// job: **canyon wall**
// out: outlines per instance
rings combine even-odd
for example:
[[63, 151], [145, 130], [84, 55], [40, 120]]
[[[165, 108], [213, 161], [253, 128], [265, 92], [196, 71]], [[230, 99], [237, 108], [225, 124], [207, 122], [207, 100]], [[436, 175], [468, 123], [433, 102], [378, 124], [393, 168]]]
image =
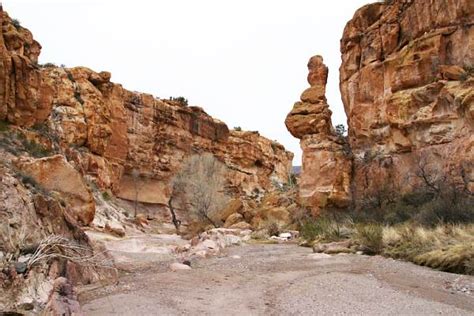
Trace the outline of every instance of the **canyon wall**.
[[96, 72], [84, 67], [66, 68], [48, 64], [38, 65], [38, 57], [41, 47], [26, 28], [16, 25], [4, 11], [0, 16], [3, 34], [0, 38], [0, 120], [8, 122], [14, 126], [28, 130], [34, 140], [65, 156], [69, 162], [86, 177], [93, 179], [100, 190], [107, 190], [124, 199], [134, 200], [138, 188], [138, 202], [166, 205], [170, 195], [169, 182], [188, 155], [211, 152], [228, 166], [228, 190], [236, 194], [250, 195], [270, 189], [274, 183], [286, 183], [290, 172], [293, 154], [287, 151], [278, 143], [260, 136], [258, 132], [230, 131], [225, 123], [211, 117], [201, 107], [189, 106], [182, 101], [158, 99], [148, 94], [128, 91], [118, 84], [113, 83], [109, 72]]
[[402, 192], [411, 190], [419, 181], [419, 171], [423, 169], [439, 177], [446, 176], [474, 191], [474, 2], [470, 0], [413, 0], [397, 0], [384, 3], [376, 3], [362, 7], [346, 25], [341, 42], [342, 64], [340, 68], [340, 87], [349, 127], [349, 141], [354, 158], [353, 188], [357, 198], [361, 198], [366, 190], [371, 191], [387, 185]]
[[426, 173], [430, 181], [447, 180], [474, 192], [474, 2], [470, 0], [395, 0], [366, 5], [358, 10], [346, 26], [341, 41], [340, 89], [349, 127], [348, 143], [343, 151], [335, 137], [324, 92], [328, 69], [320, 63], [320, 56], [310, 59], [308, 80], [311, 85], [302, 95], [287, 118], [286, 125], [294, 136], [301, 139], [303, 154], [300, 194], [301, 201], [316, 210], [331, 201], [352, 199], [356, 204], [374, 192], [386, 188], [400, 193], [409, 192], [425, 180], [421, 173]]

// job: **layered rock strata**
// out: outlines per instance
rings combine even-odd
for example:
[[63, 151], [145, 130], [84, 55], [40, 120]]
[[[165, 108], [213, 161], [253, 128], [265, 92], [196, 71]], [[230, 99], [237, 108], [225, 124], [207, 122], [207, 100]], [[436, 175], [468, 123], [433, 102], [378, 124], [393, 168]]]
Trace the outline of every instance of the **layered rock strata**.
[[336, 134], [331, 122], [331, 113], [325, 95], [328, 72], [328, 68], [324, 64], [321, 56], [313, 56], [308, 63], [308, 82], [311, 86], [301, 94], [301, 101], [295, 103], [294, 107], [285, 120], [285, 124], [292, 135], [300, 139], [300, 144], [303, 151], [302, 167], [299, 184], [299, 197], [302, 204], [312, 208], [314, 212], [318, 212], [321, 208], [333, 207], [346, 207], [351, 199], [349, 184], [351, 175], [351, 162], [344, 147], [344, 139]]
[[0, 119], [16, 126], [38, 132], [40, 141], [65, 156], [83, 175], [92, 177], [101, 190], [109, 190], [120, 198], [146, 203], [166, 205], [170, 195], [169, 186], [170, 180], [179, 169], [185, 157], [204, 152], [211, 152], [229, 167], [228, 186], [231, 191], [240, 194], [264, 191], [272, 187], [272, 182], [286, 183], [290, 169], [293, 155], [276, 142], [267, 139], [254, 132], [229, 131], [225, 123], [211, 117], [201, 107], [187, 106], [184, 102], [159, 99], [147, 94], [128, 91], [120, 85], [110, 82], [111, 74], [107, 72], [98, 73], [84, 67], [68, 68], [46, 64], [41, 66], [37, 62], [41, 47], [33, 38], [29, 31], [13, 22], [3, 11], [0, 15], [2, 27], [0, 42]]
[[474, 192], [474, 2], [470, 0], [437, 0], [433, 1], [415, 0], [396, 0], [390, 2], [370, 4], [359, 9], [346, 25], [341, 42], [342, 64], [340, 68], [340, 87], [349, 127], [349, 141], [354, 157], [354, 169], [353, 188], [359, 199], [363, 197], [365, 191], [373, 191], [382, 186], [388, 185], [401, 191], [408, 191], [421, 180], [418, 175], [422, 167], [440, 178], [444, 176]]

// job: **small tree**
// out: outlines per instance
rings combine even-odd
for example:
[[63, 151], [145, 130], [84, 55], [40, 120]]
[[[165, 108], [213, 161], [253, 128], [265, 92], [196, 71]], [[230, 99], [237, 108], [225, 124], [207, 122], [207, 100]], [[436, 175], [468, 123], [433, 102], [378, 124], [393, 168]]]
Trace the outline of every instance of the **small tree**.
[[210, 223], [215, 227], [219, 227], [216, 219], [218, 212], [222, 210], [228, 201], [228, 198], [224, 192], [225, 174], [226, 173], [225, 166], [220, 162], [211, 154], [204, 154], [202, 155], [195, 155], [190, 157], [185, 161], [181, 170], [174, 178], [172, 184], [173, 186], [172, 199], [178, 201], [197, 220]]
[[339, 124], [335, 126], [335, 131], [337, 135], [337, 136], [341, 137], [341, 138], [346, 136], [347, 132], [346, 128], [343, 124]]
[[134, 187], [134, 215], [135, 219], [137, 216], [138, 202], [138, 198], [139, 192], [141, 188], [140, 181], [140, 174], [139, 170], [135, 169], [133, 169], [131, 173]]

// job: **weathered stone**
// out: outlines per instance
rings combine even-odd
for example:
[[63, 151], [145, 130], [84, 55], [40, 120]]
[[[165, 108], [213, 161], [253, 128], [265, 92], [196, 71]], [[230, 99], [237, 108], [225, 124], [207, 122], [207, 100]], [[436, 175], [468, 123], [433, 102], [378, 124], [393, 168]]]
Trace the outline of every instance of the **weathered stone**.
[[301, 102], [297, 102], [287, 117], [285, 122], [288, 129], [293, 136], [301, 139], [300, 144], [303, 151], [302, 170], [299, 182], [299, 197], [302, 204], [311, 208], [315, 214], [322, 208], [329, 206], [344, 207], [350, 203], [350, 191], [351, 163], [342, 141], [335, 133], [331, 121], [331, 112], [325, 98], [325, 91], [328, 69], [324, 64], [321, 56], [313, 56], [308, 64], [309, 72], [308, 81], [312, 86], [301, 94]]
[[242, 221], [243, 220], [243, 216], [242, 215], [238, 213], [233, 213], [235, 214], [231, 214], [226, 220], [223, 227], [228, 228], [237, 223]]
[[396, 0], [390, 2], [367, 5], [358, 10], [347, 24], [341, 42], [342, 64], [340, 70], [340, 88], [349, 126], [349, 141], [354, 157], [354, 173], [352, 183], [356, 202], [372, 191], [388, 186], [399, 189], [403, 192], [409, 191], [417, 185], [419, 164], [426, 163], [438, 174], [449, 175], [472, 191], [474, 187], [473, 163], [474, 159], [473, 141], [474, 122], [472, 114], [474, 108], [472, 68], [474, 64], [474, 6], [471, 0], [448, 1]]
[[170, 270], [174, 272], [186, 270], [191, 270], [192, 268], [188, 265], [181, 263], [179, 263], [175, 262], [170, 265]]
[[17, 161], [18, 167], [25, 173], [32, 177], [43, 189], [58, 192], [70, 208], [72, 214], [82, 225], [87, 225], [93, 221], [95, 212], [95, 204], [92, 193], [88, 187], [80, 173], [66, 161], [62, 155], [56, 155], [54, 156], [37, 159], [21, 159]]

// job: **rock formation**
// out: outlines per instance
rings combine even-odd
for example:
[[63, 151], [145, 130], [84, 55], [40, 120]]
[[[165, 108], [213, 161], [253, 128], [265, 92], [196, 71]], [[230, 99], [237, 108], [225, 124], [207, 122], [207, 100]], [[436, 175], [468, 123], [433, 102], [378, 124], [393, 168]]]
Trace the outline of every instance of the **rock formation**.
[[328, 69], [324, 64], [321, 56], [313, 56], [308, 63], [308, 81], [311, 86], [302, 93], [300, 101], [296, 103], [286, 119], [285, 124], [292, 135], [301, 139], [300, 144], [303, 151], [302, 169], [299, 184], [299, 197], [302, 204], [311, 208], [317, 213], [322, 208], [335, 206], [340, 207], [347, 206], [350, 201], [350, 191], [349, 184], [351, 173], [351, 164], [344, 147], [344, 140], [341, 136], [336, 134], [331, 122], [331, 112], [326, 100], [325, 93], [328, 73]]
[[376, 3], [362, 7], [346, 25], [341, 42], [342, 64], [340, 70], [340, 87], [349, 127], [349, 141], [354, 157], [353, 189], [359, 199], [365, 190], [372, 191], [387, 184], [402, 191], [411, 190], [411, 186], [417, 183], [416, 174], [421, 164], [426, 165], [436, 174], [447, 174], [474, 192], [474, 2], [470, 0], [449, 1], [397, 0], [383, 3]]
[[[31, 32], [9, 17], [0, 5], [0, 203], [0, 311], [15, 310], [37, 312], [46, 307], [50, 313], [71, 314], [80, 312], [70, 285], [87, 284], [104, 278], [113, 282], [114, 269], [103, 271], [83, 266], [63, 257], [33, 262], [32, 258], [41, 241], [52, 235], [60, 235], [91, 254], [96, 249], [100, 259], [102, 255], [100, 233], [110, 233], [122, 238], [128, 228], [135, 233], [144, 233], [149, 218], [154, 218], [167, 229], [169, 214], [167, 207], [170, 196], [170, 182], [187, 156], [210, 152], [227, 166], [226, 190], [234, 200], [258, 200], [266, 193], [287, 184], [293, 155], [277, 142], [265, 138], [254, 132], [229, 130], [226, 124], [209, 116], [201, 107], [189, 106], [180, 98], [169, 100], [159, 99], [147, 94], [132, 92], [113, 82], [109, 72], [96, 72], [84, 67], [68, 68], [51, 64], [38, 65], [41, 45], [34, 40]], [[144, 214], [130, 218], [130, 202], [136, 202]], [[249, 228], [252, 217], [248, 216], [235, 224], [242, 228]], [[58, 251], [62, 251], [59, 246], [44, 249]], [[112, 195], [114, 204], [106, 202]]]
[[184, 157], [194, 153], [211, 152], [230, 168], [229, 187], [242, 194], [265, 190], [271, 187], [273, 181], [285, 183], [289, 174], [293, 155], [278, 143], [262, 137], [256, 132], [229, 131], [226, 124], [206, 114], [202, 108], [186, 105], [179, 101], [161, 100], [150, 95], [129, 91], [110, 81], [111, 74], [107, 72], [97, 73], [85, 67], [67, 68], [47, 64], [42, 66], [36, 64], [41, 47], [26, 28], [14, 25], [6, 13], [2, 13], [2, 36], [0, 40], [1, 65], [0, 72], [0, 119], [22, 128], [29, 128], [38, 134], [39, 142], [51, 147], [58, 146], [70, 162], [85, 175], [91, 176], [101, 190], [109, 190], [124, 199], [135, 200], [135, 188], [139, 186], [138, 202], [166, 205], [169, 198], [169, 182], [179, 168]]
[[288, 129], [295, 137], [300, 138], [303, 151], [303, 164], [300, 187], [300, 199], [316, 210], [328, 202], [348, 201], [351, 197], [356, 204], [374, 192], [386, 188], [401, 193], [408, 192], [425, 180], [420, 177], [421, 172], [429, 172], [432, 179], [446, 179], [473, 192], [474, 184], [474, 2], [467, 0], [436, 0], [432, 1], [414, 0], [394, 0], [367, 5], [358, 10], [346, 26], [341, 41], [342, 64], [340, 68], [340, 88], [349, 127], [348, 146], [344, 151], [334, 134], [330, 119], [330, 113], [323, 94], [328, 72], [319, 56], [310, 59], [308, 81], [312, 86], [301, 95], [301, 102], [297, 102], [285, 121]]

